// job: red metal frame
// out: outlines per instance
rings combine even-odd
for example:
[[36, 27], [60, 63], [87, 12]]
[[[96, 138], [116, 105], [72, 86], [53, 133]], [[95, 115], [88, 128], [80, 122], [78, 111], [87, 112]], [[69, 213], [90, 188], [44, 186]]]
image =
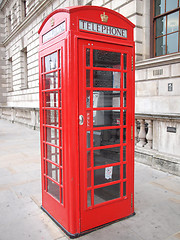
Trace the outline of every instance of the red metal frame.
[[[132, 56], [134, 59], [134, 50], [133, 31], [134, 25], [121, 15], [116, 12], [105, 8], [92, 6], [82, 6], [56, 10], [47, 17], [39, 30], [40, 39], [39, 56], [39, 67], [40, 71], [39, 76], [40, 82], [39, 86], [40, 94], [40, 120], [42, 168], [42, 208], [71, 236], [77, 236], [82, 233], [93, 228], [112, 221], [129, 216], [134, 213], [134, 137], [131, 137], [131, 128], [134, 127], [134, 70], [132, 70]], [[93, 49], [121, 53], [121, 69], [117, 69], [97, 67], [93, 67]], [[121, 84], [119, 88], [93, 88], [93, 70], [96, 70], [112, 72], [112, 71], [119, 72], [121, 76]], [[110, 186], [121, 183], [120, 197], [100, 204], [94, 205], [94, 194], [91, 195], [91, 206], [87, 206], [87, 191], [91, 190], [92, 193], [101, 187]], [[103, 25], [126, 29], [127, 31], [127, 38], [123, 38], [79, 29], [79, 20], [83, 20]], [[120, 93], [120, 99], [121, 105], [118, 107], [107, 107], [93, 108], [93, 90], [100, 91], [116, 91]], [[120, 158], [119, 162], [100, 166], [93, 166], [93, 151], [97, 150], [113, 148], [120, 148]], [[109, 129], [120, 130], [120, 142], [116, 144], [104, 146], [93, 146], [93, 130], [107, 130]], [[115, 120], [119, 123], [114, 126], [109, 126], [93, 127], [93, 110], [111, 110], [120, 112], [120, 117]], [[114, 169], [120, 167], [120, 179], [115, 181], [98, 185], [94, 185], [93, 171], [112, 166]], [[50, 55], [56, 51], [58, 57], [61, 51], [61, 62], [57, 56], [57, 67], [45, 73], [45, 57]], [[48, 89], [50, 83], [45, 76], [57, 72], [58, 85], [54, 88]], [[44, 34], [51, 31], [54, 28], [54, 37], [45, 42], [42, 40]], [[91, 146], [87, 150], [86, 143], [86, 132], [91, 131]], [[85, 66], [86, 54], [86, 48], [90, 48], [90, 66]], [[86, 109], [86, 91], [90, 91], [90, 107]], [[90, 70], [90, 86], [86, 87], [86, 70]], [[123, 69], [123, 54], [127, 54], [127, 69]], [[87, 168], [87, 151], [90, 151], [91, 159], [91, 166]], [[91, 186], [87, 188], [87, 172], [91, 172]], [[100, 15], [104, 13], [108, 16], [108, 23], [102, 22]], [[123, 89], [123, 75], [125, 72], [127, 76], [127, 86]], [[127, 106], [123, 106], [123, 93], [127, 92]], [[83, 125], [79, 125], [79, 115], [83, 115], [85, 120]], [[126, 146], [127, 161], [123, 161], [123, 150]], [[122, 126], [123, 120], [123, 111], [126, 111], [126, 124]], [[126, 129], [126, 143], [123, 143], [123, 129]], [[127, 189], [123, 197], [123, 189], [122, 185], [126, 181]], [[65, 28], [57, 30], [59, 25], [65, 21]], [[49, 109], [55, 115], [47, 115]], [[56, 117], [55, 110], [58, 114], [58, 120]], [[55, 31], [59, 31], [58, 35]], [[55, 151], [49, 149], [57, 149]]]

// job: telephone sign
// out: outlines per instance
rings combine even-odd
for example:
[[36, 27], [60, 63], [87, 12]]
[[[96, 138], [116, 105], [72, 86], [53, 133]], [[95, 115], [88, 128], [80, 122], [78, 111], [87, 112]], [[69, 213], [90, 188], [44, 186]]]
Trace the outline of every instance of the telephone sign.
[[133, 24], [120, 14], [107, 8], [91, 6], [80, 6], [55, 10], [43, 22], [39, 30], [39, 76], [40, 110], [41, 154], [42, 178], [42, 209], [71, 237], [77, 237], [93, 229], [134, 214], [134, 103], [135, 82], [134, 77], [134, 55]]

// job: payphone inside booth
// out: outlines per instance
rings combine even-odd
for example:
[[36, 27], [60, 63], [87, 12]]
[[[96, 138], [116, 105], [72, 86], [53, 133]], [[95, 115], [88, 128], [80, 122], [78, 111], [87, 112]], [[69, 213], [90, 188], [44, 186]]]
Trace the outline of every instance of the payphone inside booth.
[[39, 69], [40, 113], [42, 184], [42, 209], [71, 237], [77, 237], [95, 228], [117, 220], [130, 216], [134, 214], [134, 96], [135, 87], [134, 74], [134, 57], [133, 24], [120, 14], [107, 8], [92, 6], [79, 6], [55, 10], [45, 19], [39, 30]]

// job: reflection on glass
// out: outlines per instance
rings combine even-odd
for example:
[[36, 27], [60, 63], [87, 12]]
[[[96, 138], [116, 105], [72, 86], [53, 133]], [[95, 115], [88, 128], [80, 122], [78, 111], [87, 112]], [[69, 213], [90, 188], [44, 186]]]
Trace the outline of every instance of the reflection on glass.
[[106, 51], [100, 50], [93, 50], [93, 67], [97, 67], [112, 68], [120, 69], [121, 65], [120, 61], [121, 59], [121, 54], [119, 53]]
[[97, 185], [106, 183], [115, 181], [120, 180], [120, 166], [118, 165], [119, 166], [114, 166], [100, 169], [94, 170], [94, 185]]
[[166, 17], [161, 17], [157, 19], [156, 20], [156, 37], [159, 36], [167, 34], [166, 33]]
[[86, 49], [86, 66], [90, 66], [90, 49]]
[[46, 147], [47, 145], [47, 159], [55, 163], [59, 164], [59, 149], [55, 147], [51, 146], [47, 144]]
[[57, 72], [52, 72], [54, 73], [45, 74], [44, 79], [44, 85], [43, 83], [44, 89], [53, 89], [58, 88], [58, 81]]
[[46, 124], [49, 125], [58, 126], [59, 125], [58, 122], [59, 122], [58, 119], [58, 110], [46, 110]]
[[126, 110], [123, 110], [123, 125], [126, 125]]
[[102, 110], [98, 111], [93, 111], [93, 125], [94, 127], [109, 126], [119, 126], [120, 124], [120, 109], [119, 111], [105, 110]]
[[63, 188], [61, 188], [61, 202], [63, 205]]
[[89, 151], [87, 151], [87, 168], [90, 168], [91, 166], [91, 152]]
[[62, 151], [63, 150], [59, 150], [59, 154], [60, 162], [60, 166], [64, 165], [63, 164]]
[[126, 107], [126, 99], [127, 101], [126, 97], [127, 93], [126, 95], [126, 91], [124, 91], [123, 94], [123, 107]]
[[168, 15], [167, 18], [167, 33], [169, 33], [173, 32], [178, 31], [179, 27], [179, 11]]
[[46, 92], [45, 95], [45, 103], [44, 101], [45, 107], [53, 107], [51, 108], [56, 107], [58, 107], [58, 93], [57, 91], [55, 92]]
[[127, 73], [123, 73], [123, 88], [127, 88]]
[[88, 191], [87, 192], [87, 207], [90, 207], [92, 205], [91, 202], [91, 190], [90, 190]]
[[123, 161], [126, 161], [126, 146], [123, 146]]
[[155, 0], [155, 16], [159, 15], [165, 12], [165, 0]]
[[86, 87], [90, 87], [90, 70], [86, 70]]
[[87, 148], [90, 148], [90, 131], [87, 131]]
[[91, 112], [89, 111], [87, 111], [87, 120], [86, 118], [87, 123], [87, 127], [90, 127], [91, 121], [90, 123], [91, 116]]
[[93, 106], [94, 108], [103, 107], [120, 107], [120, 92], [118, 91], [94, 91], [93, 94]]
[[94, 166], [99, 166], [104, 165], [111, 164], [115, 163], [120, 162], [120, 147], [115, 147], [117, 148], [110, 148], [98, 150], [94, 150]]
[[61, 67], [61, 50], [59, 50], [59, 67]]
[[59, 183], [59, 167], [56, 166], [48, 162], [47, 163], [47, 175], [53, 179], [57, 182]]
[[174, 34], [167, 35], [167, 54], [174, 53], [174, 52], [178, 52], [178, 34], [180, 33], [172, 33]]
[[52, 196], [58, 200], [60, 200], [60, 189], [58, 185], [48, 179], [47, 180], [47, 186], [48, 184], [47, 190]]
[[167, 54], [166, 53], [166, 37], [160, 37], [156, 39], [156, 56], [159, 56]]
[[126, 128], [123, 128], [123, 143], [126, 143]]
[[87, 187], [91, 187], [91, 171], [87, 171]]
[[45, 57], [45, 72], [47, 72], [53, 70], [57, 68], [57, 52], [55, 52]]
[[90, 91], [88, 89], [86, 92], [86, 107], [89, 108], [90, 108]]
[[123, 196], [126, 196], [126, 182], [123, 182]]
[[120, 142], [120, 129], [109, 129], [107, 130], [101, 130], [93, 131], [93, 141], [94, 147], [109, 145], [119, 144]]
[[120, 80], [121, 74], [120, 72], [106, 71], [94, 70], [93, 73], [93, 87], [104, 88], [120, 88]]
[[123, 167], [123, 179], [126, 179], [126, 164], [124, 164]]
[[123, 60], [124, 70], [128, 69], [127, 68], [127, 54], [124, 53], [123, 56]]
[[95, 205], [101, 203], [112, 200], [118, 198], [120, 198], [120, 183], [119, 183], [117, 184], [116, 184], [100, 188], [94, 190], [94, 203]]
[[55, 145], [59, 145], [59, 130], [54, 128], [46, 128], [46, 137], [47, 137], [46, 141], [50, 143]]
[[60, 177], [61, 175], [61, 182], [60, 182], [62, 186], [63, 184], [63, 169], [61, 167], [60, 171], [61, 173]]
[[166, 12], [167, 12], [174, 9], [178, 7], [178, 0], [166, 0]]

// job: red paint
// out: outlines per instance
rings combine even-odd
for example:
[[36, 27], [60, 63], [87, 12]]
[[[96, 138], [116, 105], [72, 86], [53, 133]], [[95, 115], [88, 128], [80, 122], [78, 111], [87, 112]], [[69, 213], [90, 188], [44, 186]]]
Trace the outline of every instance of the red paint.
[[[42, 170], [42, 206], [69, 234], [75, 235], [115, 220], [126, 217], [134, 213], [134, 135], [131, 141], [131, 126], [134, 126], [134, 69], [132, 72], [132, 55], [134, 58], [133, 24], [116, 12], [105, 8], [92, 6], [82, 6], [56, 10], [45, 19], [39, 30], [40, 44], [39, 48], [40, 110], [40, 119]], [[121, 32], [117, 29], [123, 29], [123, 37], [107, 35], [108, 26], [112, 27], [113, 34]], [[79, 30], [79, 20], [91, 22], [86, 30]], [[54, 37], [43, 43], [42, 36], [49, 31]], [[65, 29], [57, 35], [58, 27], [65, 20]], [[107, 23], [102, 22], [100, 15], [104, 13], [109, 16]], [[112, 167], [112, 178], [106, 177], [107, 167]], [[83, 125], [79, 125], [79, 115], [83, 115], [84, 121]], [[91, 192], [90, 205], [87, 205], [87, 193]], [[99, 32], [102, 24], [103, 33], [92, 31], [91, 26]], [[126, 159], [124, 150], [124, 161], [122, 149], [126, 149]], [[124, 30], [127, 30], [127, 38], [124, 37]], [[109, 68], [103, 64], [110, 64], [115, 61]], [[85, 62], [89, 55], [88, 65]]]

